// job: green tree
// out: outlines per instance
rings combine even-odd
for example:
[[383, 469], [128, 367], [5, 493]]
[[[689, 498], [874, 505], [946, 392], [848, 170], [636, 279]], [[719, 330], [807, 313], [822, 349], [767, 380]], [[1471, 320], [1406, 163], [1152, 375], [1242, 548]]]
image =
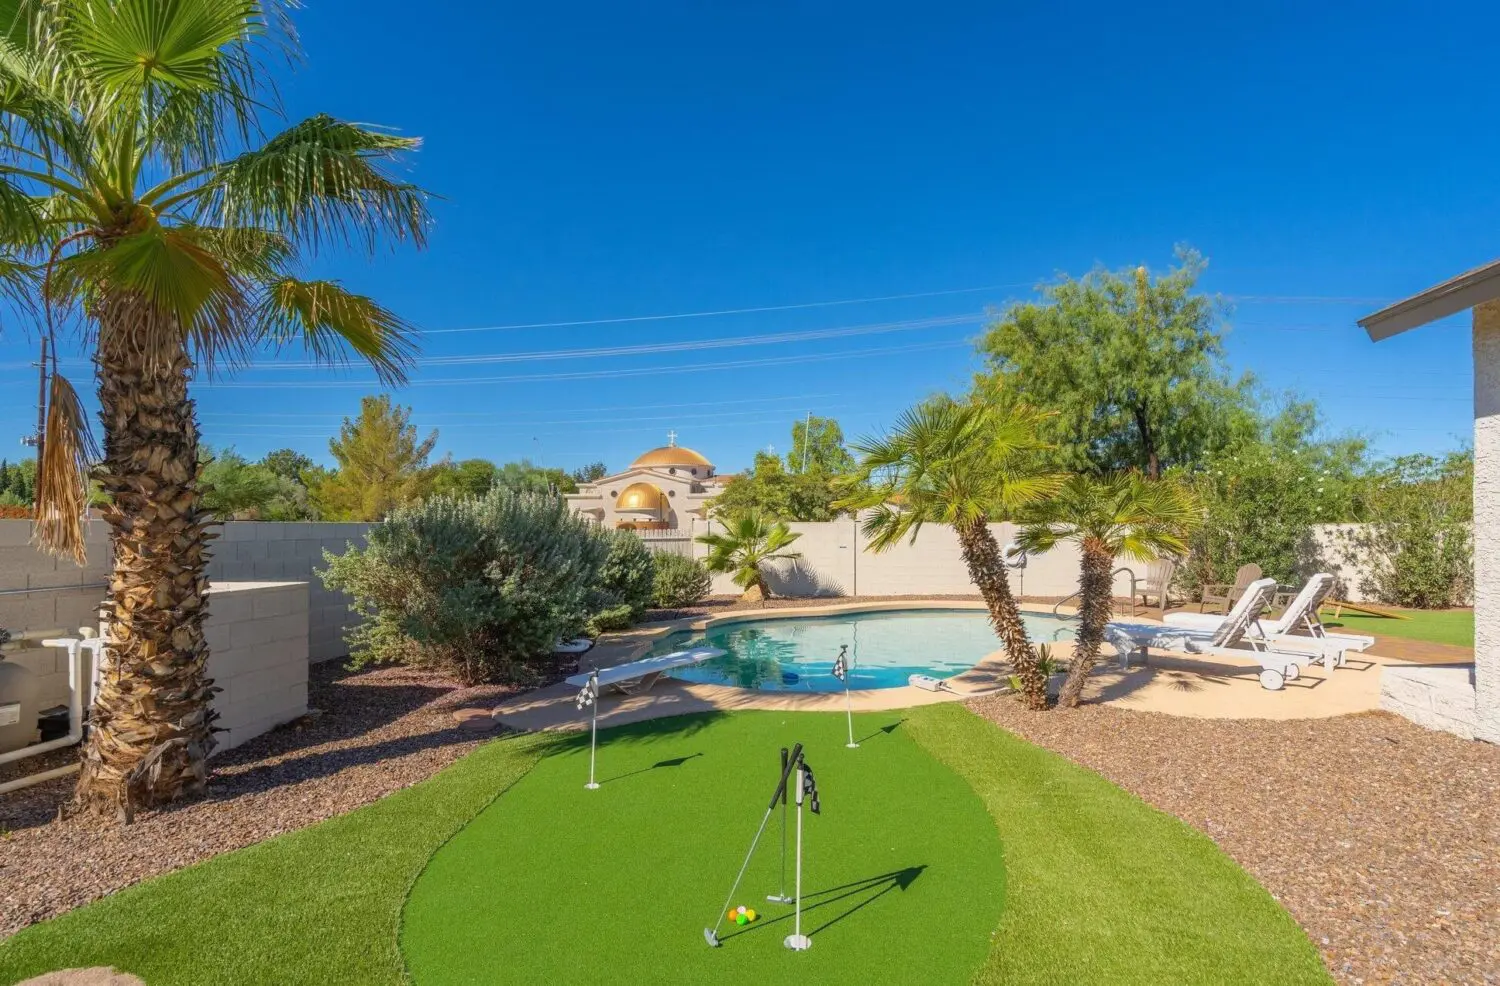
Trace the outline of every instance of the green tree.
[[699, 536], [696, 540], [710, 548], [705, 565], [711, 573], [732, 573], [732, 581], [744, 590], [742, 600], [759, 601], [767, 595], [762, 567], [767, 561], [800, 558], [800, 553], [784, 550], [801, 537], [800, 533], [791, 532], [785, 523], [773, 520], [757, 511], [747, 511], [720, 521], [724, 530]]
[[0, 497], [7, 497], [6, 503], [15, 506], [30, 506], [34, 502], [36, 479], [36, 463], [34, 459], [27, 459], [14, 463], [0, 460]]
[[484, 459], [475, 458], [456, 462], [446, 459], [432, 467], [431, 480], [431, 491], [433, 495], [457, 495], [484, 496], [495, 486], [497, 469], [493, 463]]
[[1113, 586], [1112, 574], [1116, 558], [1123, 555], [1134, 560], [1149, 561], [1164, 555], [1181, 555], [1187, 551], [1187, 539], [1201, 521], [1201, 510], [1186, 487], [1174, 481], [1149, 482], [1134, 472], [1097, 478], [1085, 475], [1072, 475], [1053, 496], [1035, 503], [1026, 513], [1027, 522], [1018, 536], [1018, 543], [1027, 551], [1044, 552], [1064, 541], [1076, 542], [1081, 549], [1080, 618], [1073, 659], [1059, 698], [1060, 707], [1076, 707], [1089, 673], [1097, 659], [1112, 608]]
[[833, 520], [841, 513], [834, 505], [842, 494], [836, 485], [835, 478], [819, 471], [797, 474], [787, 472], [782, 461], [778, 456], [765, 452], [757, 452], [751, 472], [731, 478], [712, 502], [712, 512], [717, 516], [726, 517], [749, 511], [756, 511], [770, 517], [789, 521], [816, 522]]
[[1206, 521], [1192, 537], [1190, 554], [1179, 576], [1184, 588], [1191, 590], [1202, 585], [1232, 582], [1237, 569], [1248, 562], [1260, 565], [1265, 575], [1287, 585], [1298, 579], [1311, 555], [1311, 536], [1315, 525], [1354, 522], [1364, 517], [1368, 466], [1365, 441], [1357, 437], [1320, 437], [1321, 423], [1314, 404], [1292, 400], [1275, 414], [1260, 420], [1254, 433], [1210, 454], [1192, 468], [1176, 470], [1192, 488], [1204, 508]]
[[600, 461], [590, 463], [572, 472], [571, 477], [576, 486], [586, 483], [594, 483], [608, 475], [606, 464]]
[[787, 472], [794, 474], [819, 473], [829, 477], [841, 476], [854, 470], [854, 461], [847, 449], [843, 432], [836, 419], [813, 416], [793, 423], [792, 432], [792, 449], [786, 457]]
[[988, 525], [1055, 492], [1062, 478], [1035, 471], [1036, 454], [1043, 446], [1037, 434], [1045, 416], [1023, 407], [997, 407], [986, 403], [930, 400], [905, 411], [889, 435], [853, 444], [861, 459], [855, 479], [864, 487], [836, 505], [866, 512], [862, 527], [873, 551], [884, 551], [907, 538], [914, 540], [925, 524], [940, 524], [954, 529], [969, 575], [985, 600], [992, 624], [1021, 683], [1025, 701], [1032, 710], [1046, 708], [1046, 682], [1011, 588], [999, 545]]
[[288, 498], [292, 484], [261, 463], [251, 463], [231, 447], [215, 453], [207, 444], [199, 446], [200, 460], [204, 463], [199, 479], [203, 506], [223, 520], [247, 520], [266, 519], [276, 500]]
[[[94, 699], [78, 787], [80, 801], [107, 812], [163, 803], [205, 783], [214, 718], [204, 636], [208, 527], [216, 522], [197, 483], [198, 431], [188, 385], [194, 375], [233, 363], [261, 346], [301, 342], [319, 359], [339, 361], [354, 353], [390, 381], [400, 380], [412, 349], [407, 326], [392, 313], [332, 281], [301, 278], [299, 262], [316, 250], [344, 242], [371, 250], [387, 238], [424, 242], [428, 221], [423, 192], [386, 171], [418, 142], [318, 115], [260, 141], [278, 101], [260, 59], [292, 44], [280, 8], [252, 0], [15, 0], [7, 5], [0, 71], [0, 228], [7, 243], [28, 245], [47, 269], [45, 300], [52, 309], [71, 309], [91, 350], [105, 439], [95, 478], [111, 503], [103, 510], [112, 545], [110, 669]], [[37, 537], [48, 550], [81, 558], [85, 476], [95, 460], [77, 395], [62, 376], [53, 376], [40, 469]]]
[[565, 471], [557, 468], [546, 468], [535, 465], [528, 458], [513, 462], [509, 462], [499, 467], [495, 475], [495, 485], [499, 488], [517, 492], [545, 493], [554, 491], [558, 493], [573, 493], [578, 490], [572, 476]]
[[345, 418], [338, 437], [329, 441], [329, 449], [338, 466], [312, 493], [323, 517], [334, 520], [377, 521], [388, 515], [394, 508], [414, 503], [428, 494], [430, 479], [427, 460], [437, 440], [436, 430], [420, 440], [415, 426], [410, 423], [411, 408], [394, 404], [388, 395], [362, 397], [359, 418]]
[[279, 477], [304, 485], [304, 475], [314, 470], [315, 464], [311, 458], [287, 447], [267, 453], [261, 460], [261, 464]]
[[1058, 413], [1042, 425], [1042, 435], [1054, 449], [1048, 455], [1056, 465], [1074, 471], [1106, 472], [1138, 469], [1154, 480], [1170, 465], [1190, 464], [1254, 427], [1248, 377], [1234, 383], [1226, 373], [1215, 302], [1194, 289], [1205, 262], [1193, 251], [1179, 250], [1179, 265], [1154, 280], [1145, 267], [1119, 273], [1097, 269], [1080, 279], [1065, 277], [1043, 288], [1043, 301], [1015, 304], [985, 331], [978, 348], [989, 364], [976, 381], [976, 390], [990, 401], [1050, 408]]

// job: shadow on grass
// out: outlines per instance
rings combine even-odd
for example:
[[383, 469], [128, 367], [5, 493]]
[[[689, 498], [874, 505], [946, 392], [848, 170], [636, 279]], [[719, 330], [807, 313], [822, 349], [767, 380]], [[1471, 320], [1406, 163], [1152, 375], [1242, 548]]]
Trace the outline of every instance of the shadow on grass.
[[604, 779], [599, 783], [607, 784], [626, 779], [633, 776], [659, 769], [681, 767], [689, 761], [702, 756], [701, 752], [659, 761], [651, 765]]
[[888, 736], [894, 733], [907, 719], [903, 718], [892, 723], [879, 727], [865, 736], [859, 738], [856, 742], [861, 744], [882, 734]]
[[[804, 894], [801, 908], [804, 918], [822, 910], [817, 917], [824, 922], [805, 932], [809, 936], [817, 934], [850, 917], [892, 891], [905, 891], [928, 868], [926, 863], [876, 875], [833, 887]], [[740, 935], [753, 933], [775, 924], [792, 921], [795, 913], [789, 913], [763, 920], [726, 934], [721, 940], [725, 942]], [[842, 902], [847, 902], [842, 910], [825, 911]]]

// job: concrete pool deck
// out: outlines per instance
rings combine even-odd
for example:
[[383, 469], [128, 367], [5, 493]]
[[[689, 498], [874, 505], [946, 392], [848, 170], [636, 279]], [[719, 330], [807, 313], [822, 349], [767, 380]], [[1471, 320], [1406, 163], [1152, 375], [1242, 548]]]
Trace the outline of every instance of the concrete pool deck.
[[[1085, 700], [1134, 710], [1205, 719], [1307, 719], [1378, 710], [1383, 666], [1412, 664], [1392, 654], [1400, 649], [1394, 641], [1381, 640], [1370, 654], [1350, 654], [1346, 666], [1329, 673], [1319, 664], [1306, 664], [1299, 679], [1274, 692], [1261, 688], [1258, 678], [1260, 667], [1253, 659], [1208, 658], [1155, 651], [1146, 664], [1120, 670], [1111, 659], [1102, 659], [1085, 692]], [[794, 711], [843, 711], [844, 694], [757, 690], [663, 679], [649, 692], [632, 696], [604, 695], [598, 706], [598, 721], [605, 727], [665, 716], [750, 709]], [[636, 659], [661, 638], [675, 632], [743, 621], [921, 609], [985, 611], [980, 601], [904, 600], [736, 611], [713, 617], [695, 617], [647, 626], [602, 638], [585, 659], [586, 666], [610, 667]], [[884, 711], [973, 698], [1005, 686], [1009, 670], [999, 649], [965, 672], [950, 679], [954, 691], [932, 692], [910, 686], [850, 691], [850, 703], [856, 712]], [[527, 731], [587, 729], [590, 715], [575, 706], [576, 688], [561, 683], [511, 698], [492, 710], [493, 719], [505, 727]], [[1030, 608], [1033, 615], [1050, 615]]]

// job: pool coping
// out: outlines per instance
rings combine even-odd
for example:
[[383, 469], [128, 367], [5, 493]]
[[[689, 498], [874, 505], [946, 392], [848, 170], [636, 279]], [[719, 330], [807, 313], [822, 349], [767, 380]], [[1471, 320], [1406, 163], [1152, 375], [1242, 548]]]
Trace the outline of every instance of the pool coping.
[[[608, 696], [598, 706], [599, 724], [608, 726], [690, 712], [748, 709], [791, 711], [844, 711], [846, 692], [773, 691], [663, 679], [651, 691], [635, 696]], [[982, 600], [907, 599], [827, 605], [739, 610], [720, 615], [683, 617], [602, 636], [584, 662], [603, 669], [636, 660], [662, 638], [676, 632], [693, 632], [731, 623], [859, 613], [929, 610], [988, 612]], [[908, 685], [874, 689], [852, 689], [847, 693], [849, 706], [856, 712], [885, 711], [965, 700], [1009, 690], [1010, 667], [1002, 647], [986, 655], [967, 670], [946, 679], [950, 687], [934, 692]], [[561, 683], [509, 699], [494, 709], [491, 718], [509, 728], [529, 730], [575, 730], [587, 728], [590, 719], [573, 704], [576, 689]], [[1052, 613], [1022, 606], [1022, 612], [1049, 617]], [[1075, 615], [1073, 607], [1060, 607], [1058, 614]]]

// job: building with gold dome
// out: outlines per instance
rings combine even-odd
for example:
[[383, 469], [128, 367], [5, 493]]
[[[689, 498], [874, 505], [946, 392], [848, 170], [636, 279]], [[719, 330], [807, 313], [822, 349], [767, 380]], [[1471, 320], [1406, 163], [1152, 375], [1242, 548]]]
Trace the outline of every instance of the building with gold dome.
[[653, 449], [641, 455], [623, 472], [580, 485], [579, 492], [565, 496], [575, 512], [590, 517], [604, 527], [643, 530], [674, 530], [689, 528], [692, 519], [705, 517], [707, 504], [720, 493], [727, 480], [716, 475], [713, 464], [704, 456], [692, 449], [677, 445], [675, 433], [669, 433], [669, 445]]

